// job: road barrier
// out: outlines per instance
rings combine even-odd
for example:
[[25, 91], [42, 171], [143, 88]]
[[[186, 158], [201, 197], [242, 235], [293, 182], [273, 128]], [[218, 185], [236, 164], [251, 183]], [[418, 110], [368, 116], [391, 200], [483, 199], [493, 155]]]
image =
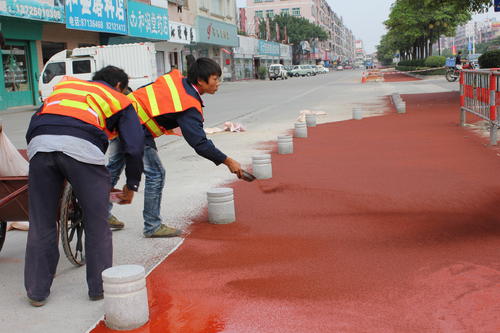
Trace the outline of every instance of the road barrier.
[[466, 121], [466, 116], [467, 112], [471, 113], [487, 121], [490, 127], [490, 145], [497, 145], [497, 132], [500, 125], [498, 118], [498, 107], [500, 103], [499, 86], [500, 72], [495, 69], [493, 70], [462, 70], [460, 76], [460, 125], [465, 127]]

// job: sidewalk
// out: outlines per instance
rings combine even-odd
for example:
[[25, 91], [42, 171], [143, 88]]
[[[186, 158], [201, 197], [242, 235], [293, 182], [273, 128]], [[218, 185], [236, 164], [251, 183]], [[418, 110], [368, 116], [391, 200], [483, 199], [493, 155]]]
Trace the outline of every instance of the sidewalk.
[[[273, 155], [273, 179], [250, 183], [234, 182], [237, 222], [229, 225], [208, 225], [206, 212], [199, 216], [184, 244], [148, 276], [151, 322], [134, 332], [391, 332], [500, 332], [500, 261], [499, 256], [500, 232], [498, 196], [500, 189], [498, 148], [485, 147], [485, 141], [468, 130], [458, 127], [458, 93], [438, 93], [402, 96], [407, 103], [407, 115], [392, 113], [384, 116], [326, 124], [310, 129], [310, 138], [295, 140], [295, 153], [291, 155]], [[92, 332], [109, 332], [102, 323]]]

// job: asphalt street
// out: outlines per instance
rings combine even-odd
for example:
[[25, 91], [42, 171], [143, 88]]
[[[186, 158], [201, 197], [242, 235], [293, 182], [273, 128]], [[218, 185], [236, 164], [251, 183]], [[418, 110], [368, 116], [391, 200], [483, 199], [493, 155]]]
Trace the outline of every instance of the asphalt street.
[[[294, 78], [283, 81], [251, 81], [223, 83], [218, 94], [205, 97], [205, 127], [219, 126], [226, 121], [241, 122], [246, 128], [247, 132], [214, 134], [209, 137], [221, 150], [245, 165], [249, 165], [253, 154], [270, 149], [269, 142], [291, 129], [300, 111], [304, 109], [323, 111], [329, 115], [318, 118], [319, 123], [350, 119], [353, 106], [360, 106], [376, 115], [386, 110], [386, 96], [394, 92], [412, 93], [444, 92], [458, 89], [458, 83], [446, 83], [443, 76], [426, 80], [409, 82], [360, 84], [361, 71], [343, 71], [314, 77]], [[0, 315], [0, 332], [85, 332], [92, 328], [103, 315], [103, 302], [90, 302], [87, 298], [84, 268], [75, 268], [67, 261], [62, 252], [57, 274], [48, 304], [41, 308], [32, 308], [26, 301], [23, 283], [23, 272], [26, 232], [14, 231], [8, 233], [4, 247], [0, 255], [0, 292], [3, 306]], [[206, 204], [206, 190], [237, 180], [224, 166], [216, 166], [200, 157], [180, 138], [163, 137], [158, 140], [159, 152], [167, 172], [167, 183], [162, 202], [162, 214], [167, 224], [183, 229]], [[114, 264], [142, 264], [149, 272], [170, 253], [183, 244], [181, 239], [146, 239], [142, 237], [142, 217], [143, 196], [142, 187], [131, 205], [116, 207], [113, 212], [127, 224], [125, 230], [113, 232], [114, 250]], [[26, 111], [18, 110], [0, 111], [6, 133], [18, 148], [25, 148], [24, 135], [33, 109]]]

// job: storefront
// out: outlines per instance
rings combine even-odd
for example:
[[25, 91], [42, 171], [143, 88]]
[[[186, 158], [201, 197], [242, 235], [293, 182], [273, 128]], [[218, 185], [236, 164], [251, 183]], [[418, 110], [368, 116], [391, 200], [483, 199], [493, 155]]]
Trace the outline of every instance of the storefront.
[[255, 79], [253, 58], [256, 53], [257, 44], [257, 40], [254, 38], [243, 36], [238, 36], [239, 42], [239, 47], [234, 48], [234, 74], [235, 80]]
[[267, 70], [271, 64], [275, 64], [292, 65], [292, 47], [289, 45], [257, 39], [252, 37], [238, 36], [239, 40], [239, 47], [234, 48], [234, 75], [236, 80], [253, 79], [258, 77], [259, 67], [265, 67]]
[[62, 24], [48, 23], [43, 24], [42, 40], [36, 43], [39, 43], [38, 50], [38, 56], [40, 67], [41, 67], [55, 54], [63, 50], [69, 49], [69, 50], [80, 47], [84, 47], [100, 45], [100, 34], [97, 32], [84, 31], [67, 29]]
[[0, 0], [0, 17], [1, 31], [6, 43], [2, 47], [0, 86], [0, 109], [25, 105], [35, 105], [39, 103], [38, 89], [39, 59], [37, 46], [42, 37], [43, 21], [64, 23], [64, 5], [62, 1], [12, 0]]
[[166, 66], [164, 67], [164, 71], [167, 72], [174, 68], [178, 69], [185, 74], [187, 69], [185, 54], [184, 50], [186, 46], [196, 43], [197, 39], [196, 29], [193, 26], [177, 22], [173, 22], [169, 22], [170, 32], [170, 37], [168, 42], [164, 41], [155, 43], [157, 52], [160, 52], [162, 57], [164, 57]]
[[288, 65], [292, 65], [292, 47], [289, 45], [284, 44], [280, 44], [280, 63], [286, 66]]
[[262, 40], [258, 40], [257, 54], [254, 57], [254, 68], [257, 74], [259, 70], [259, 67], [265, 67], [267, 70], [271, 64], [280, 64], [280, 45], [279, 43]]
[[27, 105], [35, 105], [39, 103], [38, 92], [38, 76], [39, 72], [36, 41], [41, 39], [42, 23], [38, 21], [25, 20], [2, 16], [0, 17], [1, 31], [5, 40], [5, 45], [2, 45], [1, 69], [0, 82], [0, 110], [11, 107]]
[[133, 1], [128, 1], [127, 12], [125, 20], [125, 29], [122, 25], [115, 22], [110, 25], [106, 25], [92, 24], [92, 26], [107, 26], [115, 30], [100, 32], [100, 43], [103, 45], [109, 45], [133, 43], [147, 42], [151, 42], [155, 43], [156, 59], [156, 70], [158, 77], [171, 69], [169, 58], [169, 50], [165, 41], [170, 39], [170, 29], [168, 15], [168, 8], [153, 6], [141, 2]]
[[197, 16], [195, 20], [195, 25], [198, 36], [198, 42], [193, 46], [186, 47], [186, 54], [192, 53], [196, 58], [201, 57], [208, 57], [214, 60], [222, 67], [223, 77], [226, 80], [233, 80], [233, 67], [234, 69], [233, 58], [231, 48], [238, 46], [238, 38], [236, 25], [223, 22], [212, 19], [202, 16]]

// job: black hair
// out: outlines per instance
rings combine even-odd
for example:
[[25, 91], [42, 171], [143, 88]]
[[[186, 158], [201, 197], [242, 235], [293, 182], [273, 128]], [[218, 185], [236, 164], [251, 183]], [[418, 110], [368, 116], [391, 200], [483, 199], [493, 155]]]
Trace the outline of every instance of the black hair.
[[128, 76], [125, 71], [117, 67], [109, 65], [101, 69], [95, 73], [92, 79], [94, 81], [103, 81], [114, 87], [119, 83], [121, 88], [123, 89], [128, 86], [129, 80]]
[[188, 54], [187, 56], [186, 54], [186, 59], [187, 67], [189, 68], [193, 62], [197, 61], [196, 60], [194, 56], [190, 54]]
[[220, 66], [213, 60], [209, 58], [198, 58], [189, 66], [187, 79], [189, 83], [193, 84], [197, 84], [199, 80], [201, 80], [208, 83], [209, 77], [216, 74], [219, 78], [222, 74]]

